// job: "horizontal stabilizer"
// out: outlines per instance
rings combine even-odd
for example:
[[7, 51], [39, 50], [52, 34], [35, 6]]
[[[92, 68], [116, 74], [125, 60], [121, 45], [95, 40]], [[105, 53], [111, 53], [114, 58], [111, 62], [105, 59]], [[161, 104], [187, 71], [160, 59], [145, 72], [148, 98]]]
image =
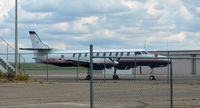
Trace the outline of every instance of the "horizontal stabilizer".
[[20, 50], [48, 50], [48, 51], [53, 49], [47, 48], [20, 48]]

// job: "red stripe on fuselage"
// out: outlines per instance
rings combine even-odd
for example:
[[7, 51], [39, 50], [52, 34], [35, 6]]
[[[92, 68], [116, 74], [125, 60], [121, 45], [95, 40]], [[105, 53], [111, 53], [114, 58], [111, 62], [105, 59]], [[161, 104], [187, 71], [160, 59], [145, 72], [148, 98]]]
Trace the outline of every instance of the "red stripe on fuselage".
[[167, 60], [120, 60], [117, 62], [170, 62]]
[[37, 61], [39, 62], [35, 62], [38, 63], [73, 63], [70, 61]]
[[105, 64], [112, 65], [114, 64], [112, 63], [95, 63], [98, 65], [104, 64], [107, 65]]

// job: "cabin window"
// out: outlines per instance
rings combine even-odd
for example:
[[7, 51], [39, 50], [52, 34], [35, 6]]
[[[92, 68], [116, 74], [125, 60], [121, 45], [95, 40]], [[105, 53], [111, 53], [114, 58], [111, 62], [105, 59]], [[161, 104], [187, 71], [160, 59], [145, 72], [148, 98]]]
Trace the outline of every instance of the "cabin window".
[[99, 52], [97, 52], [96, 56], [99, 56]]
[[105, 53], [104, 51], [103, 56], [106, 56], [106, 52]]
[[120, 56], [123, 56], [123, 52], [122, 53], [121, 51]]
[[114, 55], [118, 56], [119, 52], [115, 52], [117, 53]]
[[127, 52], [127, 56], [130, 56], [130, 52]]
[[135, 52], [135, 55], [141, 55], [141, 52]]
[[111, 53], [110, 51], [109, 56], [112, 56], [112, 52]]
[[75, 55], [77, 54], [73, 53], [73, 57], [77, 56]]
[[142, 50], [142, 54], [147, 54], [147, 52], [143, 51]]
[[80, 52], [78, 57], [81, 57], [81, 53]]
[[87, 54], [89, 53], [85, 53], [85, 57], [87, 57]]

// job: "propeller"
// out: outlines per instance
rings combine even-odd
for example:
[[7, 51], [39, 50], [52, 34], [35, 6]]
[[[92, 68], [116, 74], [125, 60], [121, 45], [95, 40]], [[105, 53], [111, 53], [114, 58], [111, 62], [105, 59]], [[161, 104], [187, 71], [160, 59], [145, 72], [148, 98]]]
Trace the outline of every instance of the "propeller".
[[121, 59], [119, 58], [115, 59], [109, 58], [113, 63], [115, 65], [119, 64], [119, 62], [117, 62]]

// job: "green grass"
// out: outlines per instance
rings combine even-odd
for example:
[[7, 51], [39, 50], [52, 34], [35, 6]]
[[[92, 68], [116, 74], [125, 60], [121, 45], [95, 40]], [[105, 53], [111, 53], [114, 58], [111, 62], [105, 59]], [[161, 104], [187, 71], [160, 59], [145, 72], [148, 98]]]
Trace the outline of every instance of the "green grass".
[[16, 80], [22, 81], [26, 81], [30, 80], [30, 76], [28, 75], [26, 75], [21, 72], [18, 72], [20, 73], [16, 76]]
[[[34, 63], [26, 63], [24, 64], [20, 64], [20, 67], [24, 69], [25, 70], [46, 70], [47, 69], [47, 65], [46, 64], [42, 64], [39, 66], [38, 64]], [[52, 65], [49, 65], [48, 63], [48, 69], [51, 70], [75, 70], [78, 68], [76, 67], [60, 67]], [[79, 67], [79, 70], [87, 70], [87, 68], [81, 67]]]

